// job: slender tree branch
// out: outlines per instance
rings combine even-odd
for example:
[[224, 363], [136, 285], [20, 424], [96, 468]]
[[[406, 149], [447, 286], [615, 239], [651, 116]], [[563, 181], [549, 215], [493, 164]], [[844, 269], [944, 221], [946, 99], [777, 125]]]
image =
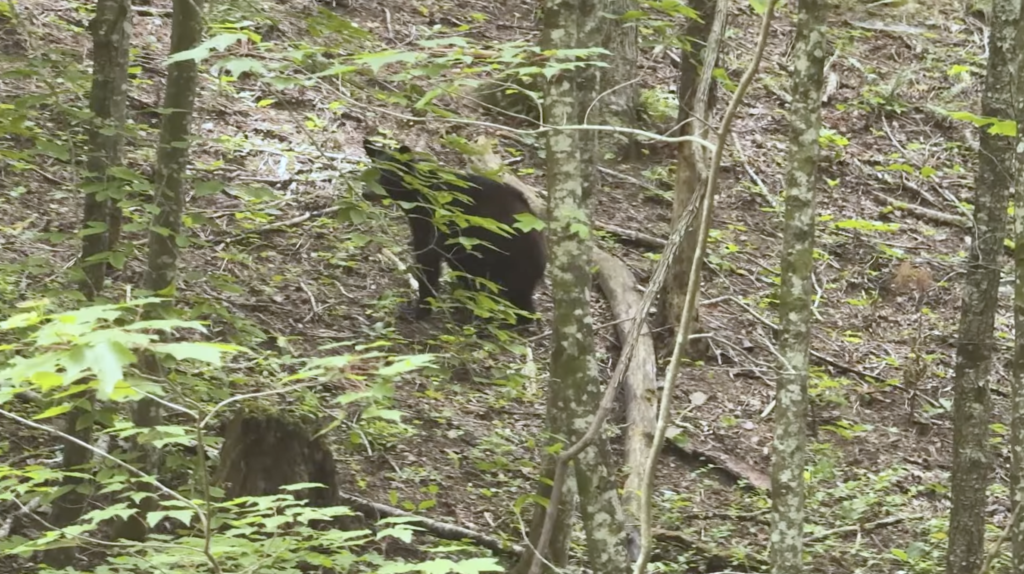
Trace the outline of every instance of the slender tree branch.
[[[759, 67], [770, 32], [776, 0], [770, 0], [764, 14], [752, 63], [742, 78], [724, 116], [716, 138], [717, 143], [715, 147], [704, 192], [700, 224], [697, 230], [698, 242], [692, 262], [686, 296], [678, 327], [672, 356], [668, 367], [661, 398], [657, 424], [645, 470], [645, 476], [641, 507], [641, 553], [634, 567], [634, 574], [644, 574], [653, 548], [651, 506], [654, 471], [668, 425], [673, 392], [684, 349], [692, 330], [691, 317], [699, 295], [701, 265], [706, 244], [715, 190], [718, 181], [719, 169], [724, 151], [724, 144], [739, 106]], [[678, 227], [685, 228], [684, 222], [680, 220]]]

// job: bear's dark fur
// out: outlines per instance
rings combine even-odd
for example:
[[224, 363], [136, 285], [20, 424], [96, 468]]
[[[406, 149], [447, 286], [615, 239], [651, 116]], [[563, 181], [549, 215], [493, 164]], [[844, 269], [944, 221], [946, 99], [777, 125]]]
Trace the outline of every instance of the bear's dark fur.
[[[363, 144], [367, 154], [379, 172], [378, 184], [405, 212], [410, 226], [419, 287], [416, 315], [420, 319], [430, 314], [427, 298], [437, 294], [442, 261], [446, 261], [451, 268], [471, 276], [486, 279], [500, 287], [499, 295], [523, 312], [534, 313], [533, 292], [542, 280], [546, 265], [545, 247], [542, 235], [538, 230], [523, 231], [514, 227], [507, 235], [479, 226], [460, 227], [453, 222], [439, 225], [434, 222], [431, 195], [440, 192], [449, 192], [455, 197], [444, 206], [458, 208], [466, 216], [486, 218], [511, 227], [516, 221], [515, 214], [533, 213], [523, 195], [511, 186], [485, 177], [469, 174], [448, 172], [443, 176], [441, 171], [413, 158], [411, 150], [404, 145], [394, 153], [367, 139]], [[448, 241], [459, 236], [475, 240], [471, 250], [461, 243]], [[473, 288], [472, 281], [463, 280], [459, 283], [465, 288]], [[530, 322], [530, 318], [517, 315], [518, 323]], [[370, 200], [377, 195], [368, 190], [364, 195]]]

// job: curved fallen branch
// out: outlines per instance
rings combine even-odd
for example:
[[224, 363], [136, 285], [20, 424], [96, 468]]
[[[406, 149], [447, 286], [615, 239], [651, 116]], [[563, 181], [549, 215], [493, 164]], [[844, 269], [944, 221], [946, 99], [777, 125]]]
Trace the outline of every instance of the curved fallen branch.
[[637, 316], [642, 306], [639, 291], [631, 272], [620, 260], [596, 248], [593, 257], [598, 267], [598, 281], [607, 299], [616, 322], [615, 326], [619, 340], [626, 342], [637, 320], [642, 322], [639, 340], [631, 357], [620, 356], [620, 360], [629, 360], [624, 377], [626, 410], [625, 463], [630, 472], [625, 482], [623, 496], [623, 506], [633, 519], [638, 519], [640, 514], [640, 498], [638, 494], [642, 486], [642, 475], [638, 470], [642, 469], [646, 454], [650, 450], [656, 418], [654, 398], [657, 394], [656, 365], [654, 346], [650, 330], [643, 317]]

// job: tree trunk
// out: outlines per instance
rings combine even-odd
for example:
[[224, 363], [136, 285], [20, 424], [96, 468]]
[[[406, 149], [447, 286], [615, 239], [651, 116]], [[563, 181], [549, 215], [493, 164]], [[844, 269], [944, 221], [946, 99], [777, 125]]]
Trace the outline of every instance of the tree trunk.
[[[718, 52], [717, 42], [725, 25], [727, 14], [728, 0], [695, 0], [692, 6], [700, 17], [700, 21], [691, 19], [682, 34], [693, 45], [682, 53], [679, 68], [678, 93], [679, 107], [677, 119], [679, 134], [707, 138], [710, 134], [709, 126], [716, 99], [714, 85], [709, 74], [714, 70]], [[683, 312], [690, 272], [698, 241], [696, 234], [700, 222], [694, 221], [686, 231], [678, 253], [672, 263], [659, 303], [658, 325], [673, 328]], [[691, 142], [679, 142], [677, 149], [677, 161], [675, 191], [673, 206], [673, 226], [678, 225], [679, 220], [695, 194], [706, 187], [709, 154], [706, 149]], [[695, 308], [694, 313], [688, 320], [696, 323], [697, 317]], [[689, 352], [688, 356], [698, 356], [702, 353]], [[701, 79], [707, 74], [706, 82]]]
[[[998, 302], [998, 288], [1001, 266], [1000, 258], [1005, 234], [1008, 192], [1013, 180], [1010, 168], [1014, 158], [1014, 140], [1004, 135], [989, 133], [989, 126], [983, 126], [980, 133], [978, 170], [975, 181], [975, 231], [968, 257], [958, 338], [954, 385], [954, 445], [951, 487], [952, 507], [950, 517], [947, 572], [979, 572], [984, 560], [984, 539], [986, 491], [990, 479], [991, 456], [987, 445], [991, 408], [988, 380], [992, 363], [994, 318]], [[1014, 117], [1012, 90], [1012, 69], [1016, 22], [1021, 0], [995, 0], [991, 13], [987, 73], [982, 99], [982, 116], [1009, 120]]]
[[[637, 30], [635, 24], [623, 22], [620, 18], [627, 13], [634, 13], [639, 10], [636, 0], [604, 0], [603, 10], [607, 15], [600, 18], [603, 38], [601, 45], [611, 53], [607, 58], [608, 67], [602, 68], [600, 78], [600, 108], [591, 113], [591, 122], [622, 127], [635, 128], [637, 121], [638, 101], [637, 64], [638, 59]], [[616, 134], [604, 136], [607, 142], [615, 145], [602, 145], [602, 152], [608, 151], [632, 160], [639, 156], [638, 149], [632, 137]]]
[[802, 568], [802, 546], [805, 492], [803, 474], [806, 446], [806, 424], [810, 329], [812, 322], [812, 282], [815, 221], [815, 193], [824, 61], [827, 0], [800, 0], [798, 6], [791, 87], [789, 162], [785, 184], [785, 220], [781, 267], [779, 315], [780, 319], [779, 354], [783, 362], [777, 384], [772, 473], [772, 507], [770, 560], [773, 574], [798, 574]]
[[[572, 229], [573, 224], [583, 224], [590, 228], [588, 204], [600, 187], [600, 162], [602, 154], [597, 131], [582, 131], [578, 139], [580, 160], [575, 173], [581, 187], [578, 197], [568, 169], [557, 178], [564, 184], [562, 197], [556, 202], [553, 194], [549, 203], [549, 215], [556, 214], [559, 206], [566, 211], [579, 210], [583, 215], [557, 222], [550, 237], [557, 252], [575, 255], [552, 268], [565, 270], [565, 281], [554, 292], [556, 304], [555, 350], [552, 361], [552, 381], [561, 381], [564, 386], [558, 393], [569, 393], [569, 424], [562, 431], [572, 444], [579, 441], [593, 422], [604, 392], [602, 382], [594, 375], [597, 371], [593, 342], [593, 332], [589, 300], [592, 253], [590, 237]], [[627, 571], [629, 566], [626, 540], [625, 519], [610, 453], [604, 438], [600, 436], [573, 461], [590, 566], [595, 573], [621, 574]], [[602, 74], [600, 66], [588, 66], [576, 71], [575, 95], [567, 99], [567, 110], [573, 102], [582, 102], [576, 114], [580, 119], [597, 117], [601, 103], [597, 100]], [[586, 48], [598, 45], [603, 41], [604, 26], [602, 22], [603, 2], [599, 0], [578, 0], [576, 47]], [[555, 356], [560, 348], [566, 351], [557, 360], [567, 363], [557, 377], [554, 370]], [[558, 314], [559, 294], [566, 299], [562, 314]], [[565, 345], [559, 344], [560, 336], [567, 340]], [[558, 277], [562, 274], [554, 271], [551, 277]]]
[[[600, 180], [599, 169], [602, 157], [599, 132], [595, 131], [582, 131], [577, 134], [580, 165], [579, 176], [581, 180], [582, 199], [580, 206], [585, 209], [592, 198], [599, 194]], [[599, 122], [600, 110], [604, 105], [597, 98], [603, 72], [599, 66], [587, 66], [575, 71], [575, 102], [580, 102], [578, 106], [574, 105], [577, 116], [577, 123], [581, 125]], [[603, 4], [603, 0], [577, 0], [577, 30], [576, 47], [581, 48], [600, 47], [603, 40], [603, 30], [600, 15]]]
[[[169, 63], [163, 108], [171, 110], [163, 117], [155, 171], [154, 192], [155, 211], [149, 235], [147, 267], [143, 281], [145, 290], [164, 296], [173, 296], [178, 270], [178, 240], [182, 230], [182, 215], [184, 207], [184, 184], [189, 154], [190, 125], [194, 104], [197, 80], [197, 66], [195, 60], [187, 59]], [[203, 0], [174, 0], [173, 7], [170, 54], [176, 54], [192, 49], [200, 43], [203, 29], [202, 14]], [[133, 421], [139, 427], [152, 427], [161, 424], [162, 416], [159, 404], [150, 399], [142, 399], [134, 406]], [[137, 518], [127, 522], [118, 530], [121, 537], [137, 540], [145, 537], [145, 523]], [[142, 369], [154, 380], [163, 380], [163, 370], [155, 356], [145, 355], [140, 360]], [[159, 449], [145, 447], [145, 465], [150, 473], [157, 474], [160, 464]], [[156, 318], [166, 313], [165, 304], [146, 309], [147, 316]]]
[[[586, 153], [581, 152], [580, 141], [592, 141], [576, 131], [555, 131], [549, 133], [547, 141], [548, 237], [554, 306], [554, 327], [547, 409], [547, 431], [554, 441], [573, 443], [580, 439], [595, 414], [602, 392], [596, 377], [597, 367], [593, 354], [593, 326], [590, 314], [590, 225], [584, 194], [583, 172], [597, 160], [596, 146], [590, 143]], [[573, 467], [580, 498], [591, 568], [596, 572], [623, 573], [628, 568], [623, 515], [605, 444], [599, 441], [578, 455]], [[597, 0], [549, 0], [545, 6], [544, 50], [561, 50], [587, 46], [600, 41], [599, 10]], [[591, 70], [583, 73], [565, 69], [546, 81], [545, 116], [549, 124], [555, 126], [573, 124], [581, 119], [597, 90], [599, 76]], [[535, 544], [542, 555], [562, 557], [565, 549], [557, 541], [567, 541], [569, 521], [563, 514], [556, 524], [560, 527], [547, 545], [543, 540]], [[539, 540], [537, 529], [544, 523], [535, 516], [531, 538]], [[532, 553], [527, 553], [519, 568], [521, 572], [527, 563], [534, 563]], [[542, 486], [540, 495], [550, 494], [550, 487]]]
[[[565, 440], [571, 431], [574, 415], [571, 386], [586, 383], [588, 362], [592, 357], [587, 339], [581, 332], [572, 337], [568, 332], [577, 325], [574, 311], [589, 312], [589, 277], [587, 244], [576, 235], [566, 237], [570, 225], [578, 223], [574, 218], [583, 217], [579, 142], [578, 131], [556, 131], [549, 132], [546, 148], [547, 169], [546, 176], [549, 194], [547, 238], [554, 305], [554, 326], [551, 376], [548, 383], [546, 417], [547, 433], [556, 444]], [[546, 0], [544, 7], [544, 24], [542, 48], [546, 50], [575, 48], [577, 36], [578, 6], [577, 0]], [[568, 70], [563, 70], [545, 81], [544, 116], [548, 124], [555, 126], [575, 123], [579, 117], [576, 102], [575, 74]], [[567, 548], [556, 548], [556, 541], [569, 542], [570, 517], [559, 514], [556, 529], [546, 547], [535, 548], [543, 556], [552, 557], [567, 556]], [[536, 541], [544, 521], [537, 516], [561, 509], [548, 508], [545, 512], [537, 511], [534, 516], [531, 538]], [[535, 562], [532, 553], [526, 552], [517, 570], [525, 574]], [[538, 495], [550, 499], [551, 487], [542, 483]], [[553, 478], [553, 464], [545, 464], [548, 479]], [[567, 488], [562, 491], [563, 496], [570, 494]], [[552, 562], [557, 568], [564, 565]]]
[[[1014, 236], [1015, 246], [1014, 255], [1015, 271], [1014, 312], [1015, 342], [1011, 388], [1011, 429], [1009, 438], [1011, 451], [1010, 492], [1012, 503], [1012, 516], [1017, 517], [1011, 526], [1011, 572], [1024, 572], [1024, 520], [1021, 515], [1021, 505], [1024, 501], [1024, 246], [1024, 223], [1024, 210], [1015, 207], [1024, 205], [1024, 130], [1018, 128], [1016, 162], [1014, 205]], [[1016, 26], [1015, 50], [1018, 57], [1014, 90], [1015, 118], [1018, 126], [1024, 126], [1024, 59], [1020, 58], [1024, 51], [1024, 20], [1018, 12]]]
[[[105, 282], [106, 262], [100, 256], [109, 249], [108, 220], [112, 202], [107, 198], [111, 188], [120, 185], [118, 178], [108, 178], [108, 169], [122, 164], [123, 138], [126, 115], [127, 82], [131, 29], [131, 6], [129, 0], [98, 0], [96, 14], [90, 25], [93, 38], [93, 75], [90, 96], [90, 110], [94, 117], [88, 129], [89, 152], [87, 166], [90, 175], [85, 184], [83, 212], [80, 291], [91, 302], [101, 293]], [[59, 528], [69, 525], [82, 516], [86, 497], [78, 488], [83, 481], [80, 477], [66, 476], [61, 486], [72, 488], [53, 502], [50, 523]], [[86, 398], [81, 406], [73, 409], [66, 416], [66, 433], [87, 444], [92, 443], [92, 401]], [[66, 440], [63, 452], [63, 469], [70, 472], [91, 461], [91, 451], [77, 444]], [[68, 567], [77, 555], [74, 546], [47, 550], [43, 561], [55, 568]]]
[[112, 206], [109, 197], [120, 185], [120, 179], [108, 177], [108, 168], [121, 166], [126, 118], [127, 81], [131, 30], [131, 5], [129, 0], [100, 0], [96, 7], [96, 15], [90, 25], [93, 38], [93, 75], [90, 96], [90, 110], [95, 117], [88, 130], [89, 153], [86, 164], [90, 175], [86, 182], [86, 191], [84, 195], [83, 242], [80, 260], [83, 275], [79, 289], [90, 302], [101, 292], [105, 281], [106, 261], [92, 259], [110, 249], [108, 220]]

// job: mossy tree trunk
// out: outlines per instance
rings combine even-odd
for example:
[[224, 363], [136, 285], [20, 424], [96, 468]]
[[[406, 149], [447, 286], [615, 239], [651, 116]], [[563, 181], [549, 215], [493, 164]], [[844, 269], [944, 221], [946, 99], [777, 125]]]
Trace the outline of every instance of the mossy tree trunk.
[[[604, 0], [602, 8], [603, 15], [599, 24], [603, 38], [600, 45], [611, 53], [606, 58], [608, 66], [600, 69], [599, 93], [604, 94], [599, 101], [599, 108], [590, 114], [599, 124], [636, 128], [639, 96], [638, 83], [634, 81], [637, 76], [638, 47], [637, 42], [637, 28], [633, 23], [621, 20], [621, 16], [639, 11], [637, 0]], [[637, 147], [631, 137], [616, 134], [603, 136], [613, 145], [605, 145], [600, 149], [623, 155], [628, 159], [635, 159], [638, 154]]]
[[[579, 163], [576, 169], [581, 188], [578, 197], [568, 171], [558, 176], [564, 191], [556, 204], [553, 194], [549, 206], [549, 217], [559, 208], [566, 214], [578, 209], [585, 221], [572, 217], [564, 218], [548, 237], [568, 259], [554, 262], [552, 277], [565, 272], [564, 280], [555, 291], [556, 311], [555, 349], [552, 366], [552, 381], [573, 380], [562, 389], [568, 394], [570, 419], [565, 435], [571, 443], [580, 440], [591, 425], [600, 404], [604, 388], [597, 374], [589, 296], [592, 260], [590, 235], [573, 230], [573, 224], [583, 223], [590, 229], [589, 208], [600, 188], [600, 166], [603, 153], [596, 131], [584, 131], [579, 134]], [[611, 455], [603, 436], [577, 456], [574, 465], [590, 565], [595, 573], [622, 573], [628, 571], [627, 532]], [[598, 46], [604, 39], [604, 31], [609, 21], [601, 15], [606, 11], [604, 0], [578, 0], [576, 46], [580, 48]], [[582, 108], [590, 108], [590, 117], [597, 118], [605, 103], [597, 100], [606, 68], [594, 66], [577, 70], [575, 94], [566, 100], [566, 111], [575, 102], [583, 102]], [[554, 377], [554, 355], [564, 347], [568, 354], [559, 356], [559, 361], [566, 362], [562, 376]], [[558, 308], [559, 297], [567, 299], [563, 309]], [[577, 109], [577, 114], [581, 119], [587, 109]], [[549, 175], [549, 189], [555, 188]], [[548, 173], [553, 168], [549, 158]], [[545, 117], [555, 117], [549, 112]]]
[[802, 546], [805, 492], [803, 474], [806, 446], [807, 383], [809, 372], [809, 348], [812, 319], [812, 283], [815, 221], [815, 190], [817, 179], [821, 103], [826, 42], [825, 34], [828, 0], [800, 0], [797, 7], [797, 23], [791, 79], [789, 162], [785, 182], [785, 218], [781, 268], [779, 315], [780, 319], [779, 354], [783, 362], [777, 384], [772, 473], [772, 507], [770, 560], [773, 574], [798, 574], [802, 569]]
[[[1010, 485], [1013, 513], [1016, 519], [1011, 526], [1011, 572], [1024, 572], [1024, 517], [1021, 505], [1024, 501], [1024, 246], [1024, 228], [1024, 210], [1017, 206], [1024, 206], [1024, 130], [1018, 128], [1015, 171], [1014, 218], [1014, 239], [1016, 248], [1014, 252], [1015, 274], [1014, 318], [1015, 334], [1015, 343], [1011, 389], [1011, 403], [1012, 409], [1010, 439], [1011, 456]], [[1024, 52], [1024, 19], [1017, 13], [1015, 47], [1017, 59], [1014, 93], [1015, 118], [1018, 126], [1024, 126], [1024, 58], [1019, 58]]]
[[[566, 439], [573, 420], [571, 387], [585, 377], [591, 355], [583, 333], [567, 337], [567, 330], [576, 326], [575, 311], [589, 311], [589, 254], [579, 235], [567, 239], [570, 225], [587, 222], [583, 206], [580, 164], [579, 133], [574, 131], [551, 131], [546, 142], [548, 201], [547, 245], [554, 303], [554, 339], [550, 377], [547, 392], [546, 429], [553, 442], [560, 442]], [[537, 550], [557, 568], [566, 566], [576, 490], [575, 485], [565, 480], [558, 509], [536, 507], [530, 539], [538, 540], [547, 512], [559, 512], [548, 547]], [[542, 49], [567, 49], [576, 47], [578, 18], [578, 0], [545, 0]], [[552, 126], [575, 124], [580, 117], [576, 103], [576, 75], [570, 71], [563, 70], [545, 81], [544, 118]], [[544, 471], [548, 480], [541, 483], [538, 494], [550, 500], [552, 491], [548, 483], [554, 476], [554, 465], [547, 463]], [[527, 552], [517, 567], [517, 571], [525, 574], [533, 563], [532, 554]], [[584, 289], [577, 290], [582, 281]]]
[[[677, 117], [678, 132], [672, 135], [687, 135], [707, 139], [711, 131], [709, 127], [716, 99], [715, 82], [706, 83], [706, 91], [701, 91], [701, 79], [705, 66], [710, 66], [709, 73], [715, 67], [718, 49], [706, 49], [715, 27], [724, 28], [727, 12], [728, 0], [694, 0], [691, 5], [701, 19], [689, 21], [682, 34], [688, 48], [682, 51], [678, 74], [678, 95], [679, 107]], [[694, 220], [685, 232], [677, 254], [671, 265], [659, 299], [658, 324], [663, 327], [674, 328], [683, 311], [689, 277], [698, 242], [697, 231], [700, 221]], [[694, 195], [706, 187], [710, 154], [704, 147], [690, 142], [680, 142], [677, 147], [676, 177], [673, 204], [673, 226], [678, 225]], [[688, 321], [697, 321], [696, 308]]]
[[[582, 198], [581, 207], [586, 208], [588, 203], [599, 194], [601, 179], [599, 169], [603, 155], [600, 146], [600, 134], [596, 131], [581, 131], [577, 136], [580, 164], [578, 173], [581, 180]], [[575, 71], [575, 101], [580, 103], [573, 106], [579, 124], [595, 124], [599, 122], [604, 103], [597, 100], [604, 72], [601, 66], [588, 66]], [[603, 30], [599, 16], [604, 0], [577, 0], [577, 28], [576, 47], [587, 48], [601, 47], [603, 40]]]
[[[1008, 192], [1013, 183], [1014, 140], [1004, 135], [988, 133], [990, 126], [983, 126], [980, 133], [978, 170], [975, 181], [975, 226], [968, 256], [963, 292], [954, 377], [954, 445], [951, 490], [952, 507], [950, 517], [947, 572], [979, 572], [984, 560], [984, 542], [986, 493], [991, 471], [991, 455], [988, 448], [988, 427], [991, 415], [989, 384], [994, 340], [993, 334], [1001, 266], [1000, 257], [1006, 232]], [[992, 7], [988, 45], [987, 73], [982, 98], [982, 116], [1009, 120], [1014, 117], [1012, 86], [1016, 24], [1021, 0], [995, 0]]]
[[[108, 169], [122, 164], [132, 12], [130, 0], [97, 0], [95, 17], [90, 24], [93, 40], [93, 74], [89, 103], [93, 119], [88, 129], [89, 148], [87, 166], [90, 176], [85, 180], [83, 204], [82, 248], [80, 262], [79, 291], [91, 302], [103, 291], [107, 266], [103, 254], [111, 248], [109, 236], [109, 221], [114, 209], [110, 196], [120, 185], [120, 180], [109, 175]], [[57, 527], [67, 526], [81, 517], [86, 499], [81, 478], [69, 476], [63, 480], [62, 487], [71, 489], [53, 502], [50, 523]], [[65, 432], [86, 444], [92, 444], [92, 400], [83, 398], [80, 405], [68, 412]], [[91, 451], [67, 440], [63, 447], [63, 467], [65, 471], [77, 470], [91, 460]], [[70, 565], [76, 554], [74, 546], [49, 550], [44, 557], [46, 564], [58, 568]]]
[[[182, 219], [186, 173], [189, 157], [190, 127], [198, 78], [196, 62], [190, 58], [169, 63], [163, 108], [171, 110], [163, 117], [155, 170], [154, 193], [155, 210], [149, 233], [147, 266], [143, 281], [143, 289], [159, 295], [173, 298], [178, 272], [178, 244], [182, 231]], [[202, 16], [203, 0], [174, 0], [173, 7], [170, 54], [174, 55], [195, 48], [202, 39], [203, 23]], [[152, 427], [161, 424], [162, 416], [159, 404], [151, 399], [144, 399], [135, 404], [132, 422], [141, 427]], [[145, 537], [145, 524], [139, 520], [131, 520], [124, 523], [119, 533], [122, 537], [137, 540]], [[163, 369], [155, 356], [147, 354], [140, 361], [143, 370], [155, 380], [163, 380]], [[158, 473], [160, 463], [159, 450], [145, 447], [145, 467], [153, 474]], [[147, 309], [147, 315], [155, 318], [170, 313], [170, 302]], [[142, 510], [146, 512], [152, 506], [143, 504]]]
[[[574, 131], [554, 131], [547, 138], [548, 234], [547, 238], [554, 305], [554, 327], [547, 409], [547, 431], [553, 440], [567, 445], [579, 440], [591, 423], [602, 394], [594, 352], [590, 301], [591, 232], [584, 186], [591, 192], [596, 183], [583, 173], [596, 173], [599, 156], [593, 137]], [[606, 444], [599, 441], [583, 451], [573, 462], [591, 568], [596, 572], [626, 573], [628, 566], [624, 520]], [[549, 0], [545, 6], [543, 49], [550, 50], [592, 47], [602, 41], [599, 0]], [[565, 70], [546, 80], [545, 117], [551, 126], [576, 124], [583, 116], [601, 84], [598, 72]], [[557, 566], [564, 566], [565, 548], [571, 525], [571, 506], [566, 504], [573, 492], [567, 479], [559, 509], [558, 523], [547, 548], [539, 548]], [[534, 517], [532, 538], [535, 542], [546, 512], [539, 507]], [[524, 571], [533, 558], [528, 552], [517, 569]], [[550, 499], [551, 487], [542, 484], [539, 494]], [[550, 462], [546, 467], [549, 479], [552, 475]]]

